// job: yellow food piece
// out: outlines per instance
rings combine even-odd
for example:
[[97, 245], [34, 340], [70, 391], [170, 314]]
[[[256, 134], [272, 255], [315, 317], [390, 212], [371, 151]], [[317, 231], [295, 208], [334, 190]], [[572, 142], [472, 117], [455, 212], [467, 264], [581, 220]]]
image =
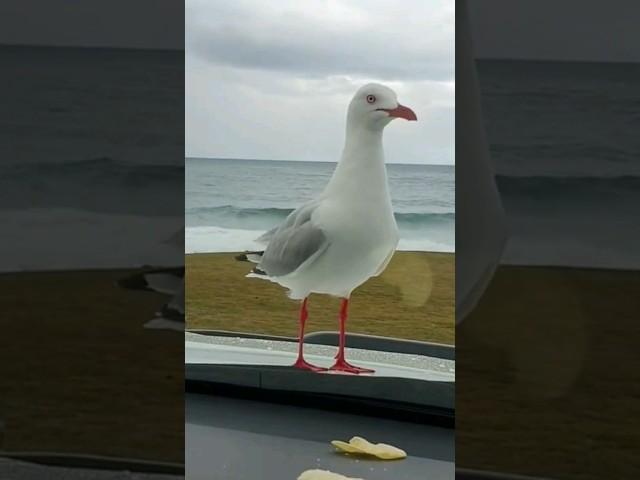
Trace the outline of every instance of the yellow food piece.
[[334, 440], [330, 443], [338, 449], [342, 450], [348, 453], [363, 453], [361, 450], [348, 443], [338, 440]]
[[335, 473], [329, 471], [314, 469], [316, 470], [308, 470], [302, 473], [298, 478], [298, 480], [364, 480], [362, 479], [348, 477]]
[[406, 452], [396, 447], [383, 443], [373, 444], [361, 437], [356, 436], [351, 439], [349, 443], [354, 447], [371, 454], [383, 459], [397, 459], [404, 458], [407, 456]]
[[381, 443], [373, 444], [361, 437], [355, 436], [347, 443], [337, 440], [331, 442], [335, 447], [347, 453], [353, 453], [371, 455], [384, 460], [392, 460], [406, 458], [407, 455], [405, 451], [396, 447], [386, 444]]

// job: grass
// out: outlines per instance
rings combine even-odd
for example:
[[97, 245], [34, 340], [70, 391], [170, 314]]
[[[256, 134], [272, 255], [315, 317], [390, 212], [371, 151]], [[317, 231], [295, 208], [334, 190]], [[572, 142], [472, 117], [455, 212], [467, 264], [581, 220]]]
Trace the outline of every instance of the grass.
[[640, 441], [640, 358], [637, 340], [640, 336], [640, 295], [640, 272], [563, 268], [505, 267], [500, 268], [476, 310], [457, 328], [456, 425], [456, 463], [459, 467], [480, 468], [553, 478], [576, 480], [609, 478], [624, 479], [640, 478], [640, 467], [636, 447]]
[[[349, 332], [395, 337], [452, 344], [455, 338], [454, 315], [454, 256], [450, 254], [415, 252], [397, 252], [381, 277], [371, 279], [354, 292], [350, 306]], [[214, 254], [195, 254], [186, 256], [186, 303], [188, 328], [204, 328], [289, 336], [296, 336], [299, 303], [287, 298], [285, 289], [276, 284], [259, 279], [245, 278], [252, 264], [235, 260], [233, 254], [218, 253]], [[336, 330], [340, 299], [312, 294], [309, 300], [309, 318], [307, 331]]]
[[184, 337], [176, 331], [145, 330], [143, 326], [167, 299], [156, 293], [123, 290], [115, 285], [115, 281], [132, 272], [124, 270], [71, 272], [13, 273], [0, 275], [0, 286], [3, 314], [0, 318], [0, 418], [5, 422], [4, 439], [0, 434], [0, 450], [17, 451], [49, 451], [119, 456], [162, 461], [182, 462], [184, 458]]

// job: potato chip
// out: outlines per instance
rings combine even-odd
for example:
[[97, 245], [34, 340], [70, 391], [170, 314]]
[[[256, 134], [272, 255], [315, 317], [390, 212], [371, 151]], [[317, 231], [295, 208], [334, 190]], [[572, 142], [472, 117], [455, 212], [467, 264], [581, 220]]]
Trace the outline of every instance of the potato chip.
[[298, 478], [298, 480], [364, 480], [359, 478], [354, 478], [343, 476], [343, 475], [324, 470], [314, 469], [316, 470], [308, 470], [302, 473]]
[[348, 453], [363, 453], [360, 449], [356, 448], [349, 443], [337, 440], [335, 440], [331, 442], [333, 446]]
[[370, 455], [386, 460], [392, 460], [406, 458], [407, 455], [405, 451], [396, 447], [386, 444], [380, 443], [376, 444], [372, 444], [362, 437], [354, 436], [348, 443], [335, 440], [331, 442], [335, 447], [347, 453], [352, 453]]

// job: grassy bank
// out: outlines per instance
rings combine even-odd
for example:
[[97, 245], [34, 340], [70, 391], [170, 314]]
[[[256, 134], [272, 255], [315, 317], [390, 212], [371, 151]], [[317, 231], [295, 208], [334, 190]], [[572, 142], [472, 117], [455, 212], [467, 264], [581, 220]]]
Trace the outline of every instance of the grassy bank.
[[157, 293], [122, 290], [114, 282], [132, 272], [124, 270], [85, 271], [0, 274], [3, 314], [0, 318], [0, 405], [0, 417], [5, 423], [4, 438], [0, 450], [17, 451], [49, 451], [106, 455], [179, 462], [184, 459], [184, 383], [183, 379], [184, 339], [179, 332], [143, 329], [144, 325], [168, 298]]
[[[452, 344], [455, 338], [454, 317], [454, 255], [422, 252], [397, 252], [381, 277], [371, 279], [353, 293], [348, 330], [352, 332], [438, 342]], [[186, 282], [187, 328], [205, 328], [290, 336], [296, 336], [299, 303], [288, 299], [283, 288], [265, 280], [244, 278], [252, 264], [235, 261], [233, 253], [187, 255], [186, 260]], [[309, 301], [309, 332], [324, 330], [337, 330], [338, 299], [313, 294]]]
[[552, 478], [580, 480], [610, 478], [640, 478], [636, 445], [640, 443], [640, 359], [637, 342], [640, 332], [640, 272], [566, 268], [511, 267], [502, 266], [476, 310], [456, 330], [456, 464], [460, 467], [472, 467]]

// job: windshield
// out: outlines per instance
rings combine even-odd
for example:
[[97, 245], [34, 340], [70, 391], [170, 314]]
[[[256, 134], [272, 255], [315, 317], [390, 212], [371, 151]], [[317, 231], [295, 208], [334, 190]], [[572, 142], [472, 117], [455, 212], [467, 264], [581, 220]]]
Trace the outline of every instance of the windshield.
[[[305, 1], [277, 7], [249, 0], [220, 8], [219, 2], [189, 2], [185, 28], [185, 288], [186, 465], [190, 478], [205, 478], [214, 471], [224, 478], [251, 478], [266, 474], [278, 478], [301, 478], [314, 466], [360, 479], [413, 478], [421, 474], [441, 478], [453, 477], [455, 278], [455, 226], [454, 133], [455, 122], [454, 9], [429, 0], [411, 13], [433, 24], [429, 48], [413, 40], [426, 29], [390, 3], [383, 13], [353, 4], [347, 10], [333, 3], [315, 3], [313, 12]], [[412, 456], [393, 467], [339, 456], [330, 440], [352, 439], [361, 434], [394, 445], [406, 445]], [[401, 435], [414, 430], [415, 442]], [[390, 428], [376, 429], [384, 418]], [[418, 444], [434, 447], [419, 451]]]

